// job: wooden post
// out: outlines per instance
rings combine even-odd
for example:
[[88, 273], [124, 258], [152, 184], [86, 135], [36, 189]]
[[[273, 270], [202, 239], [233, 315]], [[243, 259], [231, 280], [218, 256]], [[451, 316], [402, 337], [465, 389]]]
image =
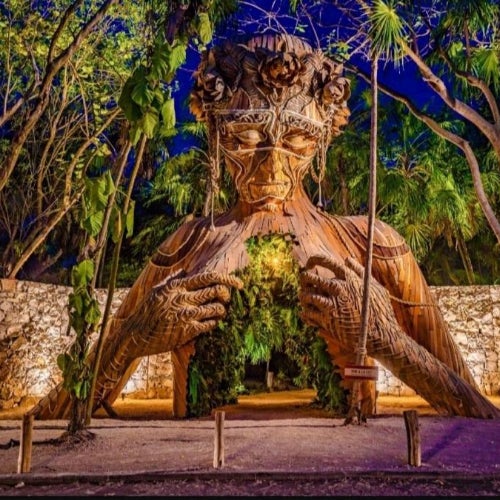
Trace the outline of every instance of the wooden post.
[[418, 413], [414, 410], [403, 411], [407, 435], [408, 457], [408, 464], [414, 466], [421, 467], [421, 455], [420, 436], [418, 418]]
[[224, 425], [225, 411], [215, 411], [215, 428], [214, 447], [214, 451], [213, 468], [222, 468], [224, 465], [224, 434], [223, 436]]
[[27, 413], [23, 415], [21, 434], [19, 455], [18, 459], [18, 463], [17, 472], [20, 473], [30, 472], [31, 467], [32, 445], [32, 435], [33, 427], [34, 415]]
[[271, 391], [273, 387], [274, 376], [274, 372], [269, 372], [271, 371], [267, 372], [266, 382], [266, 386], [269, 391]]

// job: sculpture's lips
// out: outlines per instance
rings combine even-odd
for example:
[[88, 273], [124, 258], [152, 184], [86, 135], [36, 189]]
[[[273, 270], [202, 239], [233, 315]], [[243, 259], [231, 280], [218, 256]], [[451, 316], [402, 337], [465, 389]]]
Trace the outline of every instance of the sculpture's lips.
[[284, 199], [288, 193], [291, 185], [289, 182], [254, 182], [248, 184], [249, 191], [253, 199], [260, 199], [266, 197], [273, 197], [277, 198]]

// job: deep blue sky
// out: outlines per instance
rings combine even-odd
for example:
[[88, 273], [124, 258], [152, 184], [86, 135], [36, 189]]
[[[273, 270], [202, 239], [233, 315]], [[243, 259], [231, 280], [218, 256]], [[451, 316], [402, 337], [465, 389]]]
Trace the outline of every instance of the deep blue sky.
[[[287, 32], [298, 35], [304, 38], [313, 46], [317, 46], [318, 40], [322, 47], [326, 46], [328, 37], [339, 23], [333, 8], [317, 12], [317, 18], [311, 21], [304, 17], [299, 18], [288, 13], [289, 2], [284, 0], [258, 0], [251, 2], [241, 2], [242, 6], [232, 22], [222, 30], [218, 31], [213, 43], [217, 44], [226, 38], [233, 39], [238, 36], [247, 36], [253, 34], [267, 32], [282, 32], [285, 28]], [[420, 78], [414, 66], [408, 63], [396, 69], [392, 64], [380, 63], [379, 68], [379, 81], [387, 84], [399, 91], [411, 92], [412, 99], [420, 106], [428, 105], [439, 106], [439, 99]], [[193, 117], [188, 110], [186, 101], [193, 84], [192, 75], [200, 60], [200, 54], [190, 47], [187, 56], [187, 63], [179, 71], [179, 78], [180, 88], [174, 95], [176, 102], [176, 112], [178, 122], [192, 121]], [[171, 154], [176, 154], [190, 146], [185, 144], [180, 136], [176, 138], [169, 147]], [[369, 73], [369, 63], [359, 58], [355, 61], [365, 66], [365, 71]], [[349, 105], [352, 108], [356, 106], [356, 96], [352, 96]], [[346, 74], [350, 78], [356, 78], [352, 75]], [[347, 33], [339, 38], [347, 37]]]

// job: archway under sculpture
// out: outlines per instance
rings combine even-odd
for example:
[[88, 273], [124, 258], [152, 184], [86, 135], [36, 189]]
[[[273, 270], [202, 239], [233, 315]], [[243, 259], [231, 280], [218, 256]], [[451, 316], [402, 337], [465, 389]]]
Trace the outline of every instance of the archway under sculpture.
[[[216, 193], [221, 160], [232, 178], [239, 196], [231, 210], [218, 215], [211, 214], [185, 223], [158, 248], [114, 315], [106, 338], [94, 398], [94, 410], [113, 403], [143, 356], [171, 351], [174, 370], [174, 417], [186, 416], [187, 372], [196, 337], [213, 330], [225, 314], [233, 289], [244, 285], [233, 273], [249, 264], [245, 241], [256, 235], [288, 234], [293, 238], [293, 256], [301, 269], [299, 300], [303, 322], [317, 328], [335, 365], [341, 368], [355, 361], [360, 329], [364, 264], [367, 247], [367, 218], [362, 216], [332, 216], [312, 204], [301, 182], [309, 171], [320, 186], [324, 173], [326, 148], [348, 120], [349, 83], [339, 65], [298, 37], [282, 34], [254, 36], [242, 44], [230, 42], [205, 52], [195, 77], [190, 106], [195, 116], [208, 125], [211, 166], [211, 195]], [[386, 223], [375, 221], [367, 348], [368, 362], [376, 360], [426, 400], [439, 414], [499, 419], [500, 411], [481, 394], [453, 339], [415, 259], [402, 237]], [[68, 417], [70, 409], [69, 395], [60, 383], [30, 411], [39, 419]], [[361, 411], [368, 417], [374, 411], [375, 382], [365, 380], [360, 387]]]

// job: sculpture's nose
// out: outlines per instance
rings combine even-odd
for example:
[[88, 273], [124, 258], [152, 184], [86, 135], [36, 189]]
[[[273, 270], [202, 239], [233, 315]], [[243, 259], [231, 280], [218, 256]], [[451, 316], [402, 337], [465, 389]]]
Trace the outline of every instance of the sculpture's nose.
[[273, 147], [273, 148], [269, 150], [261, 164], [260, 169], [265, 180], [269, 182], [275, 182], [280, 178], [283, 171], [283, 161], [282, 156], [279, 152], [278, 149]]

